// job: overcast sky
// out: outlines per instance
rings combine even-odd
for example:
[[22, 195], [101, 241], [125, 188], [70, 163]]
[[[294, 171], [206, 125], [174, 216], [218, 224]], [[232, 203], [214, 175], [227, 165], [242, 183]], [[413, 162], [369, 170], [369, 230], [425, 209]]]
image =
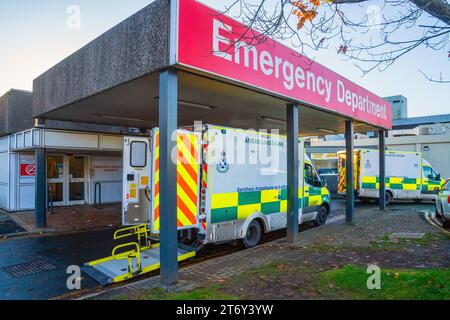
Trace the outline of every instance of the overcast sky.
[[[33, 79], [104, 32], [151, 2], [153, 0], [70, 0], [0, 0], [0, 96], [11, 88], [31, 90]], [[437, 75], [441, 72], [450, 77], [450, 60], [444, 50], [436, 52], [425, 48], [420, 48], [403, 57], [387, 70], [382, 72], [374, 71], [363, 77], [360, 70], [355, 67], [352, 62], [342, 60], [334, 48], [311, 53], [310, 57], [380, 96], [387, 96], [401, 94], [408, 98], [409, 116], [417, 116], [450, 113], [450, 84], [429, 83], [417, 70], [423, 70], [431, 74]], [[80, 29], [68, 29], [67, 22], [69, 15], [67, 11], [72, 4], [81, 8], [81, 22]], [[201, 0], [203, 2], [220, 8], [227, 1]], [[357, 13], [364, 13], [367, 8], [363, 5], [350, 8]], [[376, 0], [366, 5], [376, 4]]]

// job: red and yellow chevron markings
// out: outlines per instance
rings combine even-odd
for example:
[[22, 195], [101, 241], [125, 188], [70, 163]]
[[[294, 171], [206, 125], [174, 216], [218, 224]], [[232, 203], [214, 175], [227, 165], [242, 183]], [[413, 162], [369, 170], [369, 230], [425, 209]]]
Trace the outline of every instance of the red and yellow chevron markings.
[[[177, 162], [177, 223], [179, 228], [185, 228], [197, 224], [198, 203], [199, 183], [199, 152], [198, 147], [199, 143], [197, 135], [182, 132], [178, 132], [177, 137], [177, 149], [178, 147]], [[155, 172], [154, 201], [154, 219], [153, 226], [155, 231], [160, 229], [160, 209], [159, 194], [160, 190], [159, 183], [159, 132], [157, 131], [155, 139]]]
[[338, 163], [339, 180], [338, 187], [338, 192], [342, 193], [346, 191], [346, 169], [347, 168], [343, 167], [343, 159], [341, 158]]

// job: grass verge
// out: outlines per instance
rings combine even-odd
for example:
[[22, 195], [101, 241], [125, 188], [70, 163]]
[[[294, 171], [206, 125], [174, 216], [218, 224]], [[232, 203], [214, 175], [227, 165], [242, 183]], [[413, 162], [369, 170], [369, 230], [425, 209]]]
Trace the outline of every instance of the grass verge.
[[322, 273], [319, 286], [325, 288], [337, 298], [348, 299], [357, 299], [364, 300], [368, 299], [383, 300], [450, 300], [450, 270], [446, 269], [427, 269], [407, 270], [385, 269], [381, 269], [381, 289], [377, 290], [369, 290], [367, 286], [367, 282], [370, 275], [366, 272], [366, 268], [349, 265], [339, 269], [330, 270]]

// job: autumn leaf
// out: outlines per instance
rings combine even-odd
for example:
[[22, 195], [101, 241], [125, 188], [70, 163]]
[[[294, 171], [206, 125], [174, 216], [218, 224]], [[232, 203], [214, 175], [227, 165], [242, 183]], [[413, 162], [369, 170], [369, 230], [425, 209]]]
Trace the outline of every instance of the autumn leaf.
[[305, 3], [306, 0], [305, 0], [301, 1], [293, 1], [292, 4], [295, 9], [293, 9], [292, 14], [296, 16], [298, 18], [297, 29], [302, 29], [307, 21], [312, 21], [317, 15], [317, 9], [321, 4], [321, 0], [307, 0], [309, 2]]
[[341, 54], [346, 54], [348, 49], [349, 48], [345, 45], [341, 45], [338, 51], [338, 54], [343, 53]]

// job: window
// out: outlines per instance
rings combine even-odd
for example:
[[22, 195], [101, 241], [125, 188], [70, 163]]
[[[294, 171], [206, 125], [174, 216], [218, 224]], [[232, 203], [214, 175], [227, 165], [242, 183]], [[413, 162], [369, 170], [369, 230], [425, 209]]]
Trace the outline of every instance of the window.
[[312, 166], [307, 164], [306, 166], [305, 164], [304, 174], [306, 183], [312, 186], [320, 187], [323, 184], [315, 171]]
[[432, 167], [431, 169], [432, 175], [432, 179], [435, 180], [439, 180], [438, 174]]
[[135, 141], [131, 143], [130, 150], [131, 150], [130, 155], [130, 164], [132, 167], [136, 167], [141, 168], [146, 167], [147, 161], [147, 143], [140, 141]]
[[312, 168], [310, 165], [305, 165], [305, 169], [304, 174], [305, 178], [305, 182], [310, 185], [313, 185], [314, 181], [314, 178]]
[[426, 166], [424, 166], [423, 169], [423, 178], [430, 178], [431, 176], [431, 168]]
[[450, 181], [446, 181], [448, 182], [444, 185], [443, 190], [448, 191], [450, 191]]
[[430, 167], [426, 166], [424, 166], [423, 169], [423, 177], [426, 178], [434, 180], [438, 180], [438, 175], [435, 170]]

